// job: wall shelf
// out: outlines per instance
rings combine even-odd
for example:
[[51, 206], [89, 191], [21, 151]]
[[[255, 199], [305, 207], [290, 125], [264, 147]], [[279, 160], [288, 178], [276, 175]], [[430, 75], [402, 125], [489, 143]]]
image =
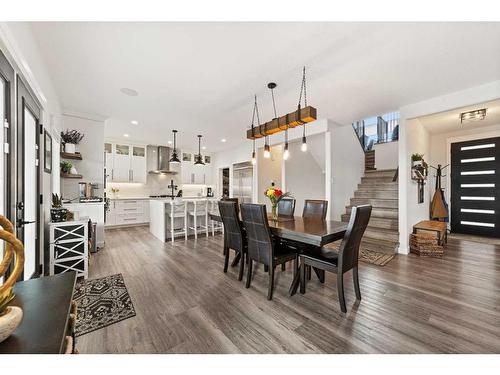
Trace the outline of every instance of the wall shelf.
[[61, 171], [60, 176], [62, 178], [70, 178], [79, 179], [83, 178], [83, 176], [79, 174], [72, 174], [62, 173]]
[[78, 160], [82, 160], [82, 155], [79, 153], [73, 153], [61, 152], [60, 154], [61, 158], [67, 159]]

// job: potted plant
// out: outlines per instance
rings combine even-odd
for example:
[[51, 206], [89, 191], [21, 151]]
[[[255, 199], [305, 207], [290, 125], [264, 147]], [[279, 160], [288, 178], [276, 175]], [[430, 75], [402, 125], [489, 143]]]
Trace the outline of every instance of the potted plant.
[[62, 222], [66, 221], [67, 215], [67, 209], [62, 207], [62, 197], [61, 197], [57, 194], [52, 193], [52, 198], [51, 219], [52, 222]]
[[286, 197], [290, 197], [291, 193], [289, 192], [283, 193], [281, 189], [278, 188], [273, 185], [272, 187], [267, 189], [264, 194], [270, 199], [272, 206], [272, 217], [273, 221], [278, 219], [277, 207], [280, 200]]
[[80, 142], [84, 137], [85, 136], [76, 130], [66, 130], [61, 132], [61, 139], [63, 143], [64, 147], [64, 151], [68, 153], [76, 153], [76, 145], [80, 143]]
[[0, 343], [9, 337], [15, 330], [22, 320], [23, 312], [21, 308], [16, 306], [7, 306], [13, 300], [15, 296], [13, 293], [11, 288], [8, 289], [1, 293], [0, 294]]
[[411, 156], [412, 163], [412, 167], [418, 167], [423, 165], [423, 158], [424, 154], [414, 153]]
[[71, 172], [72, 167], [73, 167], [71, 163], [67, 161], [61, 161], [60, 163], [60, 167], [61, 173], [68, 174], [72, 173]]

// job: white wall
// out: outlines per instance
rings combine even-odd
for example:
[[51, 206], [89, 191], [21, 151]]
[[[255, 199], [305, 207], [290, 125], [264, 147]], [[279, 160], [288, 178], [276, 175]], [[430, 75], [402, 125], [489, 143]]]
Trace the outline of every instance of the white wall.
[[302, 213], [305, 199], [326, 199], [326, 189], [324, 165], [325, 165], [325, 139], [324, 135], [315, 135], [307, 138], [308, 152], [301, 152], [301, 140], [289, 143], [290, 158], [284, 163], [285, 190], [290, 192], [296, 200], [295, 215], [301, 215]]
[[98, 183], [100, 187], [96, 194], [103, 196], [104, 170], [104, 130], [105, 122], [92, 119], [73, 116], [65, 114], [63, 117], [63, 130], [69, 129], [70, 130], [74, 129], [85, 135], [82, 141], [77, 145], [77, 149], [82, 155], [82, 160], [69, 160], [75, 167], [79, 174], [83, 175], [83, 179], [61, 179], [61, 191], [64, 198], [73, 199], [79, 197], [78, 183], [83, 182]]
[[[357, 185], [361, 182], [361, 178], [364, 174], [364, 153], [351, 125], [341, 126], [330, 121], [329, 126], [329, 142], [327, 142], [327, 153], [330, 146], [330, 151], [331, 159], [327, 161], [327, 170], [330, 170], [330, 177], [327, 171], [327, 179], [330, 179], [330, 189], [326, 191], [329, 198], [329, 217], [333, 220], [341, 220], [341, 215], [345, 213], [345, 207], [350, 204], [350, 198], [354, 196], [354, 191], [357, 190]], [[331, 163], [329, 169], [328, 163]]]
[[[406, 254], [409, 252], [408, 244], [412, 226], [417, 222], [428, 217], [428, 210], [419, 209], [416, 197], [416, 192], [414, 183], [411, 179], [410, 168], [410, 157], [412, 152], [416, 152], [419, 147], [428, 149], [429, 145], [418, 144], [421, 140], [414, 140], [415, 132], [421, 133], [421, 130], [412, 130], [412, 126], [419, 126], [411, 121], [415, 118], [479, 103], [490, 101], [500, 98], [500, 81], [495, 81], [490, 83], [426, 100], [421, 102], [404, 106], [400, 108], [400, 116], [401, 120], [399, 146], [399, 225], [400, 239], [399, 252]], [[428, 189], [426, 196], [428, 198]]]
[[378, 144], [374, 144], [373, 148], [375, 152], [375, 167], [380, 170], [387, 169], [396, 169], [398, 166], [398, 153], [399, 148], [398, 141], [393, 141], [395, 142], [390, 142]]
[[263, 195], [264, 191], [270, 187], [274, 181], [276, 187], [283, 188], [283, 150], [281, 145], [271, 147], [271, 157], [265, 159], [263, 155], [264, 151], [262, 148], [258, 150], [257, 158], [258, 162], [257, 166], [258, 172], [257, 176], [258, 186], [257, 202], [261, 204], [266, 204], [269, 213], [271, 209], [271, 204], [268, 198]]

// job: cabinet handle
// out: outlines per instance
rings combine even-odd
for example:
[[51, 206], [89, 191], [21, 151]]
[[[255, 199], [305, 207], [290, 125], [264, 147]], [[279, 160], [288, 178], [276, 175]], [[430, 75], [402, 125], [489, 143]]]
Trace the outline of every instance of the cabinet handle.
[[111, 172], [111, 177], [112, 175], [111, 179], [114, 180], [114, 169], [112, 169]]
[[130, 221], [137, 220], [137, 218], [123, 218], [124, 221]]
[[127, 211], [134, 211], [138, 209], [136, 208], [125, 208], [122, 210]]

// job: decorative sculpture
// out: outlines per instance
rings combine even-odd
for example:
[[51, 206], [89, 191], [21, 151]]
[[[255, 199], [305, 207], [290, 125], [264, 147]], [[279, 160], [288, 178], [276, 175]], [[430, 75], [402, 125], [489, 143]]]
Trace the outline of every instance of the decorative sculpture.
[[12, 288], [18, 278], [21, 274], [24, 266], [24, 248], [22, 242], [18, 240], [14, 234], [14, 229], [12, 223], [0, 214], [0, 238], [6, 242], [4, 250], [4, 255], [0, 267], [0, 277], [4, 276], [14, 256], [15, 260], [14, 269], [5, 282], [0, 287], [0, 343], [11, 335], [20, 323], [23, 315], [22, 309], [16, 306], [8, 306], [8, 304], [14, 297], [12, 292]]

